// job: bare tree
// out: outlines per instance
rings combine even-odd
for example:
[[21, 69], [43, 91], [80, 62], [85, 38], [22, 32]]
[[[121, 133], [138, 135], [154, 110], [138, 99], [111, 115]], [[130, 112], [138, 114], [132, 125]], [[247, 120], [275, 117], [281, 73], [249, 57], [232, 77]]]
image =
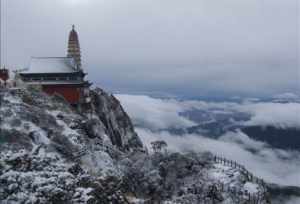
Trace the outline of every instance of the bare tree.
[[154, 152], [157, 153], [165, 152], [167, 147], [168, 146], [166, 142], [162, 140], [157, 140], [159, 141], [155, 141], [151, 142], [151, 145]]

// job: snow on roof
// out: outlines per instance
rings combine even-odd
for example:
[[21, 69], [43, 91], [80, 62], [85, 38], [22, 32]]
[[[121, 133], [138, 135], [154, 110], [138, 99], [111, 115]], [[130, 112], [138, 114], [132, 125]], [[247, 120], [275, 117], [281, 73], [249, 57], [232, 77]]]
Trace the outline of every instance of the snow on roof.
[[73, 58], [69, 57], [32, 57], [31, 60], [29, 68], [26, 71], [20, 72], [25, 74], [34, 73], [65, 73], [76, 72], [78, 71], [77, 67]]

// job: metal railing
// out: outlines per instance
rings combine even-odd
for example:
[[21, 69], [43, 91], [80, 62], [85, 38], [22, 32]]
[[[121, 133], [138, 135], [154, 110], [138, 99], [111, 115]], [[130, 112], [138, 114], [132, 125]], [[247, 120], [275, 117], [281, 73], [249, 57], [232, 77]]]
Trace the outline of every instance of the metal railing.
[[252, 193], [247, 191], [242, 191], [230, 186], [220, 182], [220, 183], [216, 184], [216, 187], [221, 191], [225, 191], [229, 192], [232, 196], [233, 194], [232, 199], [235, 199], [234, 198], [238, 200], [237, 203], [243, 199], [247, 201], [247, 203], [252, 204], [260, 204], [269, 203], [269, 196], [268, 196], [266, 184], [264, 180], [255, 176], [250, 172], [244, 166], [240, 164], [235, 161], [226, 159], [227, 158], [216, 156], [214, 156], [214, 162], [221, 164], [225, 166], [231, 167], [240, 171], [245, 175], [246, 181], [250, 182], [255, 183], [261, 186], [262, 189], [256, 193]]

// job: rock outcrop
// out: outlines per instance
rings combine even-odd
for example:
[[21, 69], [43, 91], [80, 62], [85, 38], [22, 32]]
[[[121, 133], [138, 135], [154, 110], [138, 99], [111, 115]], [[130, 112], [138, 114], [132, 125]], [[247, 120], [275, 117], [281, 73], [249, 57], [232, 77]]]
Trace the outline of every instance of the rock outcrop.
[[93, 203], [104, 203], [99, 198], [100, 190], [102, 196], [106, 196], [107, 203], [112, 201], [121, 203], [125, 201], [115, 188], [110, 191], [103, 187], [106, 183], [102, 181], [111, 178], [115, 183], [122, 177], [122, 173], [119, 169], [116, 159], [124, 155], [128, 152], [143, 151], [143, 145], [135, 132], [130, 120], [118, 101], [111, 95], [105, 93], [99, 89], [92, 91], [92, 106], [87, 110], [78, 111], [72, 107], [59, 96], [50, 97], [36, 90], [17, 89], [19, 90], [7, 90], [1, 93], [0, 102], [0, 149], [0, 203], [84, 203], [88, 200]]
[[139, 138], [135, 132], [131, 121], [129, 117], [123, 109], [118, 100], [112, 95], [105, 92], [101, 88], [97, 88], [91, 92], [93, 110], [95, 110], [95, 113], [104, 125], [106, 132], [109, 136], [112, 144], [123, 150], [129, 150], [133, 148], [142, 148], [142, 143]]
[[[91, 105], [80, 110], [71, 107], [59, 96], [50, 97], [37, 90], [8, 90], [0, 94], [0, 203], [7, 204], [13, 203], [36, 204], [52, 203], [57, 204], [85, 203], [92, 204], [154, 203], [202, 203], [212, 201], [216, 203], [250, 203], [245, 196], [236, 192], [250, 191], [255, 195], [264, 194], [264, 187], [248, 181], [240, 170], [215, 164], [210, 153], [177, 153], [159, 152], [152, 154], [148, 154], [135, 131], [130, 119], [116, 98], [100, 89], [91, 90]], [[266, 198], [260, 197], [260, 204], [268, 203]], [[237, 190], [233, 192], [228, 186], [234, 186]]]

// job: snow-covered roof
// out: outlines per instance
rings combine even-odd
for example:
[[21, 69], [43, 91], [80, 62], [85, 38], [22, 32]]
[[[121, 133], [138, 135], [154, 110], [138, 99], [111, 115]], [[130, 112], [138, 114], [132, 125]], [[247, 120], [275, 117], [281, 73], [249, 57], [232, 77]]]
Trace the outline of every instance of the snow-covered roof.
[[21, 74], [29, 74], [46, 73], [68, 73], [77, 72], [78, 70], [75, 62], [73, 58], [69, 57], [32, 57], [31, 59], [29, 68], [25, 71], [21, 72]]

